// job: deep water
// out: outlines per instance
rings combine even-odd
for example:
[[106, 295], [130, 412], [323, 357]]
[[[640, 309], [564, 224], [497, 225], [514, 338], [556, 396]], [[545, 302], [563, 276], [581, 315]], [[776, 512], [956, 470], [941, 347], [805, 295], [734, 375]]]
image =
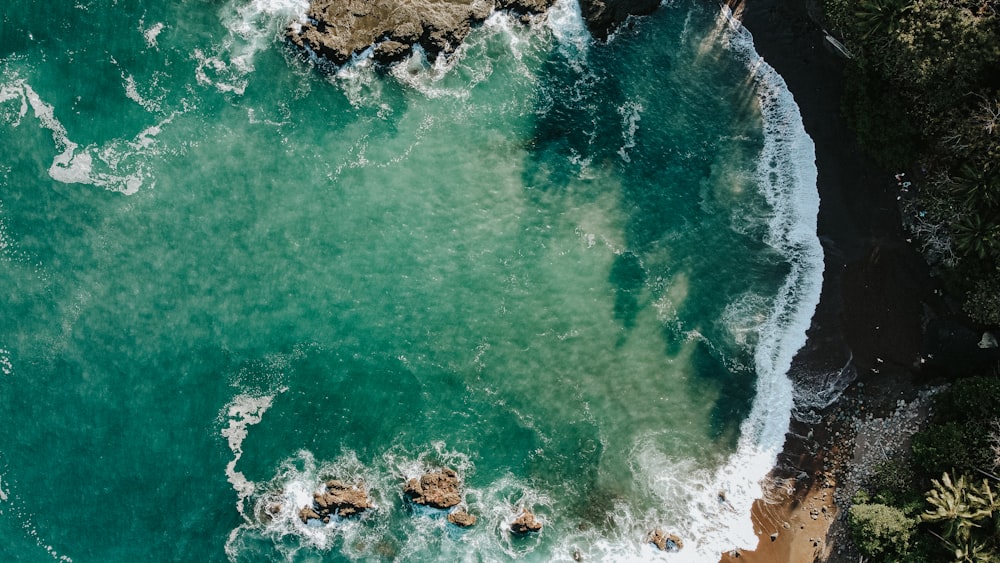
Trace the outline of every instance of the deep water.
[[[793, 399], [786, 372], [818, 299], [822, 260], [815, 234], [816, 195], [812, 145], [785, 84], [754, 52], [747, 32], [705, 3], [677, 0], [625, 27], [606, 44], [591, 42], [571, 1], [528, 27], [494, 15], [452, 59], [431, 66], [419, 56], [387, 71], [364, 60], [333, 70], [284, 44], [281, 29], [306, 9], [301, 0], [176, 1], [96, 0], [48, 5], [43, 15], [30, 0], [7, 0], [0, 16], [0, 421], [0, 559], [23, 561], [457, 561], [654, 559], [707, 562], [722, 549], [754, 542], [748, 509], [782, 442]], [[480, 522], [466, 531], [447, 524], [445, 512], [413, 506], [401, 495], [404, 478], [444, 464], [457, 470], [465, 483], [465, 504]], [[364, 481], [377, 507], [358, 518], [303, 524], [297, 514], [323, 478]], [[540, 534], [516, 538], [506, 528], [522, 508], [534, 511], [545, 526]], [[685, 539], [681, 553], [659, 554], [644, 539], [657, 526]]]

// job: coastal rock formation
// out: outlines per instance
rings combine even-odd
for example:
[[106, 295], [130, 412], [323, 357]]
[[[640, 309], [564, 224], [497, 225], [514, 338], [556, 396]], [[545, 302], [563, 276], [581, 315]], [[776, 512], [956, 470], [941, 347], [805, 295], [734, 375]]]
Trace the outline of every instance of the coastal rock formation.
[[[503, 10], [524, 16], [545, 12], [556, 0], [312, 0], [304, 19], [290, 23], [286, 31], [287, 40], [299, 47], [312, 52], [338, 65], [346, 64], [354, 56], [373, 47], [372, 56], [379, 62], [387, 64], [399, 61], [407, 57], [418, 44], [430, 60], [452, 53], [471, 31], [472, 26], [482, 22], [495, 10]], [[611, 29], [632, 14], [649, 14], [659, 6], [659, 0], [580, 0], [582, 13], [592, 34], [599, 39], [606, 39]]]
[[619, 24], [623, 22], [631, 15], [648, 15], [655, 11], [660, 4], [660, 0], [579, 0], [582, 14], [592, 35], [601, 40], [607, 39], [610, 32]]
[[497, 8], [504, 9], [519, 13], [541, 13], [551, 4], [551, 0], [500, 0], [499, 6], [490, 0], [312, 0], [304, 21], [293, 22], [286, 30], [286, 37], [295, 45], [312, 51], [338, 65], [348, 62], [352, 56], [374, 46], [373, 56], [380, 62], [390, 63], [407, 57], [416, 44], [423, 48], [429, 60], [433, 60], [439, 55], [452, 53], [471, 31], [472, 26], [483, 21]]
[[531, 511], [526, 510], [512, 522], [510, 526], [511, 531], [516, 534], [526, 534], [540, 531], [543, 527], [541, 522], [539, 522]]
[[450, 513], [447, 516], [448, 521], [460, 527], [469, 527], [475, 524], [477, 520], [477, 517], [467, 512], [466, 508], [461, 508]]
[[418, 479], [414, 478], [408, 480], [404, 487], [404, 493], [412, 499], [415, 503], [441, 509], [450, 508], [461, 503], [460, 481], [456, 472], [449, 468], [444, 468], [439, 471], [426, 473]]
[[649, 534], [648, 541], [653, 544], [662, 551], [676, 552], [683, 548], [683, 542], [679, 537], [674, 534], [668, 534], [659, 529], [657, 529]]
[[314, 493], [312, 505], [303, 507], [299, 512], [299, 516], [303, 523], [307, 523], [311, 519], [316, 519], [328, 522], [331, 515], [337, 515], [343, 517], [353, 516], [373, 507], [366, 491], [361, 483], [353, 486], [349, 486], [339, 480], [331, 480], [325, 483], [324, 491]]

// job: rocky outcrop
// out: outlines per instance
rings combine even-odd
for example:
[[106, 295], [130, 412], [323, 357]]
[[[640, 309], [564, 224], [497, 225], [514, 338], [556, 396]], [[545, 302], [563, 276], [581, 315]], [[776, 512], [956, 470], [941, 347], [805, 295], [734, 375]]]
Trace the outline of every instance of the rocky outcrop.
[[404, 486], [404, 493], [416, 503], [441, 509], [450, 508], [459, 504], [461, 499], [460, 481], [456, 472], [449, 468], [444, 468], [439, 471], [426, 473], [418, 479], [414, 478], [408, 480]]
[[477, 517], [471, 514], [464, 508], [460, 508], [448, 514], [447, 519], [450, 523], [460, 527], [469, 527], [475, 524], [477, 520]]
[[657, 529], [649, 534], [648, 541], [653, 544], [662, 551], [676, 552], [683, 548], [683, 542], [679, 537], [674, 534], [668, 534], [659, 529]]
[[342, 517], [350, 517], [373, 507], [364, 486], [360, 483], [351, 487], [339, 480], [331, 480], [326, 482], [323, 492], [314, 493], [312, 506], [303, 506], [298, 515], [304, 524], [313, 519], [329, 522], [330, 516], [335, 515]]
[[518, 534], [525, 534], [537, 532], [541, 530], [543, 526], [542, 523], [537, 520], [534, 514], [530, 511], [525, 510], [511, 523], [510, 528], [513, 533]]
[[[406, 58], [418, 44], [430, 60], [452, 53], [469, 34], [473, 26], [483, 21], [495, 10], [505, 10], [523, 16], [545, 12], [556, 0], [312, 0], [304, 19], [291, 23], [286, 30], [286, 36], [291, 43], [308, 50], [338, 65], [346, 64], [354, 56], [372, 48], [375, 60], [387, 64]], [[593, 35], [604, 40], [612, 28], [632, 14], [648, 14], [656, 9], [660, 0], [580, 0], [582, 12]]]
[[582, 14], [592, 35], [599, 39], [604, 40], [615, 27], [626, 20], [631, 15], [648, 15], [655, 11], [660, 4], [660, 0], [579, 0]]
[[373, 55], [376, 60], [385, 63], [395, 62], [408, 56], [415, 45], [420, 45], [431, 61], [440, 55], [452, 53], [471, 31], [473, 25], [480, 23], [497, 8], [523, 13], [540, 13], [550, 6], [553, 0], [501, 0], [498, 7], [493, 0], [312, 0], [304, 21], [293, 22], [286, 31], [286, 37], [295, 45], [308, 49], [338, 65], [346, 63], [355, 55], [374, 47]]

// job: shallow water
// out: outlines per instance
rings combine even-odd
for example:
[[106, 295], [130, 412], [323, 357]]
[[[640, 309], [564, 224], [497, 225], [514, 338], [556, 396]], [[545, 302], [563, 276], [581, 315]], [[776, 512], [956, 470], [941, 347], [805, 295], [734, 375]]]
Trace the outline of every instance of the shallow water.
[[[754, 54], [748, 33], [706, 6], [678, 0], [621, 31], [607, 44], [592, 44], [570, 2], [528, 27], [495, 15], [446, 64], [428, 65], [418, 57], [386, 72], [363, 60], [330, 75], [280, 41], [281, 28], [305, 9], [302, 1], [244, 0], [147, 5], [121, 0], [57, 6], [42, 20], [28, 2], [15, 0], [3, 18], [0, 55], [0, 281], [8, 289], [0, 314], [0, 549], [9, 559], [94, 561], [171, 560], [571, 560], [575, 552], [599, 559], [706, 561], [725, 548], [755, 543], [747, 511], [783, 440], [793, 395], [785, 374], [818, 299], [822, 260], [815, 234], [816, 195], [812, 145], [784, 82]], [[468, 531], [446, 524], [445, 512], [413, 507], [401, 497], [403, 479], [444, 464], [460, 471], [467, 506], [481, 521]], [[377, 507], [357, 519], [306, 526], [296, 516], [322, 478], [365, 481]], [[546, 527], [534, 537], [512, 537], [505, 529], [522, 507], [534, 510]], [[682, 552], [659, 555], [643, 540], [657, 526], [685, 538]], [[277, 501], [283, 511], [263, 520], [259, 512]]]

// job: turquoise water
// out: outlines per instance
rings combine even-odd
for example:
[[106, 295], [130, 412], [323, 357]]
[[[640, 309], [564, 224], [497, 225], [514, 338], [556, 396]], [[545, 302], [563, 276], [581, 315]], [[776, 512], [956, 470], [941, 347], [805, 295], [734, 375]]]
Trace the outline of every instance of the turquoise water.
[[[782, 80], [755, 55], [747, 32], [702, 3], [674, 1], [600, 45], [587, 39], [576, 7], [567, 1], [529, 27], [495, 15], [448, 61], [430, 67], [419, 56], [388, 71], [365, 61], [325, 71], [280, 41], [281, 29], [305, 10], [300, 0], [146, 3], [128, 0], [56, 3], [41, 17], [32, 2], [13, 0], [4, 7], [0, 41], [0, 257], [0, 421], [0, 552], [5, 560], [136, 561], [475, 561], [591, 559], [709, 561], [724, 548], [755, 543], [748, 509], [783, 440], [794, 392], [784, 375], [818, 299], [822, 262], [815, 231], [816, 196], [812, 144]], [[444, 512], [410, 506], [402, 497], [403, 478], [443, 464], [458, 469], [476, 526], [464, 531], [447, 524]], [[296, 516], [321, 479], [364, 480], [377, 506], [360, 518], [307, 527]], [[546, 526], [539, 535], [513, 538], [505, 529], [523, 507], [534, 511]], [[685, 538], [681, 553], [659, 555], [643, 539], [656, 526]], [[262, 519], [263, 509], [277, 502], [282, 512]]]

